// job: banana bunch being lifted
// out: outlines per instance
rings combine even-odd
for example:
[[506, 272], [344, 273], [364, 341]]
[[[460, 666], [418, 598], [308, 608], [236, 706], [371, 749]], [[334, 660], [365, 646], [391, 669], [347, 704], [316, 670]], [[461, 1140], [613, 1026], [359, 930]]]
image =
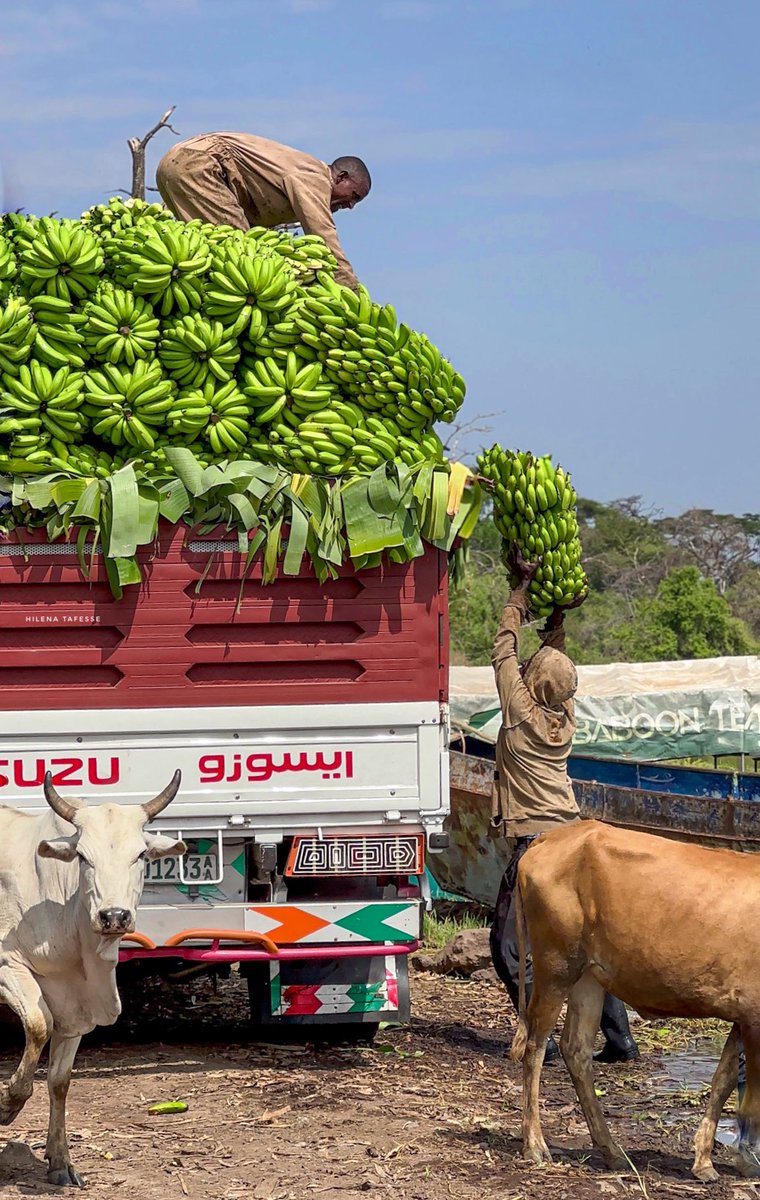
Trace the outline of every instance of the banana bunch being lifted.
[[336, 260], [320, 237], [259, 228], [246, 231], [194, 221], [179, 222], [160, 204], [115, 199], [87, 211], [80, 221], [4, 214], [0, 227], [0, 475], [52, 469], [87, 475], [138, 460], [157, 478], [171, 473], [165, 449], [188, 446], [206, 464], [253, 459], [301, 474], [333, 476], [366, 474], [394, 460], [416, 470], [423, 462], [443, 463], [443, 446], [432, 425], [454, 420], [465, 396], [464, 381], [426, 336], [399, 322], [391, 305], [376, 304], [363, 286], [354, 292], [335, 283]]
[[554, 467], [550, 456], [537, 457], [528, 452], [512, 452], [496, 444], [480, 455], [477, 461], [480, 474], [493, 483], [493, 520], [503, 540], [502, 558], [507, 567], [514, 549], [528, 562], [540, 562], [529, 590], [532, 614], [538, 618], [547, 617], [555, 606], [569, 605], [588, 591], [588, 582], [581, 563], [581, 547], [575, 510], [577, 497], [569, 476], [561, 466]]

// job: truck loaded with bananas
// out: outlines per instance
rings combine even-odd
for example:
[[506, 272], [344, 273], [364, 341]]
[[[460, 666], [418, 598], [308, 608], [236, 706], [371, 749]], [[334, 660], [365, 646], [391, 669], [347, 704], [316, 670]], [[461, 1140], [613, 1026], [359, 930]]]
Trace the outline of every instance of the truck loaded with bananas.
[[[64, 533], [83, 518], [93, 524], [114, 505], [112, 481], [121, 471], [136, 483], [144, 507], [154, 502], [160, 515], [193, 520], [210, 511], [248, 533], [265, 523], [267, 538], [280, 517], [290, 529], [293, 506], [307, 517], [312, 528], [306, 552], [336, 564], [335, 535], [358, 565], [373, 564], [385, 550], [402, 559], [421, 552], [420, 537], [448, 545], [474, 525], [481, 493], [465, 467], [447, 464], [434, 423], [453, 421], [465, 397], [464, 381], [426, 337], [398, 321], [392, 306], [376, 304], [362, 286], [356, 293], [334, 282], [335, 259], [320, 238], [258, 228], [242, 230], [177, 220], [162, 205], [116, 199], [87, 211], [79, 221], [7, 214], [0, 221], [0, 479], [12, 480], [15, 516], [47, 521], [53, 508]], [[36, 475], [52, 485], [48, 506], [44, 487], [23, 488]], [[256, 494], [264, 481], [272, 489], [271, 503]], [[115, 492], [116, 516], [124, 487]]]
[[[353, 1026], [357, 1037], [409, 1014], [408, 956], [421, 938], [425, 854], [445, 849], [448, 837], [448, 575], [457, 538], [467, 539], [478, 519], [482, 482], [464, 465], [447, 463], [434, 424], [453, 420], [464, 398], [464, 381], [425, 336], [398, 322], [392, 308], [335, 284], [335, 262], [319, 238], [178, 222], [160, 206], [112, 201], [74, 221], [5, 216], [0, 233], [0, 627], [15, 630], [1, 645], [0, 804], [27, 809], [46, 778], [87, 798], [145, 800], [155, 793], [155, 779], [183, 772], [171, 818], [189, 846], [184, 859], [148, 862], [136, 931], [120, 945], [120, 959], [141, 958], [181, 979], [183, 957], [215, 972], [239, 960], [257, 1022]], [[480, 472], [493, 482], [496, 518], [504, 538], [543, 560], [531, 595], [537, 609], [571, 593], [580, 581], [572, 489], [560, 471], [496, 449], [483, 456]]]
[[[538, 618], [548, 616], [555, 606], [570, 605], [588, 591], [588, 582], [581, 563], [581, 549], [575, 508], [577, 497], [569, 476], [561, 466], [554, 467], [550, 456], [537, 457], [527, 452], [511, 452], [496, 444], [478, 457], [479, 473], [492, 484], [494, 522], [502, 538], [502, 559], [509, 570], [516, 550], [524, 560], [539, 564], [529, 590], [532, 614]], [[518, 582], [518, 576], [512, 572], [511, 581], [514, 587]]]

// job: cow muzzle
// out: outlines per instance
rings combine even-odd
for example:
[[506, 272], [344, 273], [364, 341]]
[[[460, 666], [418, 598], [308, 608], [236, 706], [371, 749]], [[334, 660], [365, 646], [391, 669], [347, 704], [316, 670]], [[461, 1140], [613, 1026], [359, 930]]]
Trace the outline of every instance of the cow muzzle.
[[117, 936], [134, 930], [134, 915], [129, 909], [114, 907], [98, 911], [98, 932], [107, 935]]

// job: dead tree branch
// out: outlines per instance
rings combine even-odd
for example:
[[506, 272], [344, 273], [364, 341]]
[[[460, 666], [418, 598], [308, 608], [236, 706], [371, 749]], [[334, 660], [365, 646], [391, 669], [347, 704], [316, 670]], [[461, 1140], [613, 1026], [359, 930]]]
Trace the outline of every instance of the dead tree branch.
[[160, 129], [169, 128], [177, 137], [179, 132], [169, 123], [169, 119], [175, 110], [176, 105], [172, 105], [163, 115], [156, 125], [152, 128], [140, 139], [133, 137], [128, 139], [128, 144], [132, 157], [132, 177], [131, 198], [136, 199], [145, 199], [145, 155], [147, 144]]
[[456, 457], [460, 452], [463, 442], [477, 434], [489, 434], [492, 430], [492, 426], [489, 422], [491, 418], [502, 415], [501, 411], [476, 415], [466, 422], [457, 422], [451, 425], [447, 431], [443, 444], [445, 453], [450, 457]]

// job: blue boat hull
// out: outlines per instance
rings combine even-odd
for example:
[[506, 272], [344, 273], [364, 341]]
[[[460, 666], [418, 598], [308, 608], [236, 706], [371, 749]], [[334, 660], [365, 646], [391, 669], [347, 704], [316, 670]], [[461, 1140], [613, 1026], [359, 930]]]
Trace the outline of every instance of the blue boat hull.
[[[709, 846], [752, 852], [760, 850], [760, 776], [647, 764], [588, 759], [573, 756], [568, 765], [582, 816], [620, 826]], [[493, 772], [493, 746], [478, 742], [463, 747], [466, 752], [450, 751], [451, 811], [447, 826], [450, 836], [450, 849], [429, 857], [429, 869], [440, 887], [492, 907], [510, 855], [504, 840], [489, 838], [490, 801]]]

